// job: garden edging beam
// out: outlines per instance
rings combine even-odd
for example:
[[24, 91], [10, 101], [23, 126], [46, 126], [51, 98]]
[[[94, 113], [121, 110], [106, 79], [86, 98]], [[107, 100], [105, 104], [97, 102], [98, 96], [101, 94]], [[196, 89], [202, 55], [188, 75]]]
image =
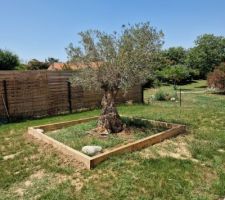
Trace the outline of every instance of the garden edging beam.
[[155, 126], [169, 128], [169, 129], [147, 137], [121, 146], [110, 150], [106, 150], [106, 151], [95, 156], [91, 157], [64, 144], [44, 134], [47, 131], [51, 131], [67, 127], [86, 122], [97, 119], [99, 118], [96, 116], [94, 117], [86, 118], [82, 119], [50, 124], [32, 127], [28, 127], [28, 134], [35, 138], [53, 146], [57, 150], [62, 153], [70, 156], [76, 160], [83, 163], [87, 169], [93, 168], [101, 162], [114, 155], [123, 154], [121, 153], [136, 151], [157, 143], [161, 142], [166, 139], [173, 137], [186, 132], [186, 126], [184, 125], [169, 123], [158, 121], [143, 119], [140, 120], [146, 121]]

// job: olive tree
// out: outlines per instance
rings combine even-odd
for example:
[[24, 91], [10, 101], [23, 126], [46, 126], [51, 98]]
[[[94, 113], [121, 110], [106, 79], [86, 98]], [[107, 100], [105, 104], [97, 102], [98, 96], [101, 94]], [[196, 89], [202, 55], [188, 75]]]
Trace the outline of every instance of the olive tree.
[[155, 58], [160, 50], [163, 43], [162, 39], [163, 35], [162, 31], [158, 31], [148, 23], [141, 23], [127, 26], [123, 25], [120, 33], [114, 32], [110, 34], [96, 30], [89, 30], [78, 34], [81, 36], [80, 46], [74, 46], [71, 43], [66, 50], [70, 61], [82, 63], [86, 67], [75, 74], [71, 80], [72, 84], [81, 86], [84, 88], [91, 90], [97, 90], [101, 89], [103, 92], [102, 103], [101, 101], [102, 111], [98, 121], [98, 126], [109, 133], [115, 133], [120, 132], [123, 128], [123, 124], [115, 106], [115, 100], [119, 90], [126, 92], [128, 88], [144, 83], [149, 76], [152, 68], [155, 64]]

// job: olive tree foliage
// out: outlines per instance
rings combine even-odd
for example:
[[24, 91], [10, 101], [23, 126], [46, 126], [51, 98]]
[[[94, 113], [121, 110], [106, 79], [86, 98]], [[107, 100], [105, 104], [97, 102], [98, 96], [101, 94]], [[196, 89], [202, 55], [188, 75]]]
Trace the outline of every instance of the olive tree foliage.
[[[128, 27], [122, 26], [121, 35], [116, 32], [110, 34], [96, 30], [89, 30], [78, 34], [81, 36], [80, 47], [74, 47], [71, 43], [66, 50], [70, 61], [83, 63], [87, 67], [79, 72], [79, 76], [77, 75], [73, 77], [73, 82], [79, 83], [81, 85], [85, 88], [92, 89], [103, 89], [104, 91], [121, 89], [125, 91], [128, 88], [145, 81], [145, 77], [150, 73], [153, 65], [155, 65], [155, 58], [163, 43], [162, 38], [164, 34], [160, 31], [158, 32], [155, 28], [151, 27], [149, 23], [140, 23], [133, 26], [129, 25]], [[97, 65], [97, 69], [93, 67], [93, 61]]]
[[151, 73], [151, 71], [156, 64], [156, 57], [160, 50], [163, 43], [162, 39], [163, 35], [162, 31], [158, 31], [148, 23], [141, 23], [127, 26], [123, 25], [120, 33], [114, 32], [110, 34], [96, 30], [90, 30], [79, 33], [81, 37], [80, 46], [73, 46], [71, 43], [67, 49], [66, 49], [70, 62], [77, 62], [82, 63], [87, 67], [76, 73], [71, 80], [75, 85], [80, 85], [84, 88], [94, 90], [102, 89], [104, 92], [102, 103], [103, 110], [100, 119], [100, 124], [110, 132], [118, 132], [122, 129], [122, 125], [114, 103], [117, 94], [119, 90], [126, 92], [125, 91], [135, 85], [139, 85], [145, 82]]

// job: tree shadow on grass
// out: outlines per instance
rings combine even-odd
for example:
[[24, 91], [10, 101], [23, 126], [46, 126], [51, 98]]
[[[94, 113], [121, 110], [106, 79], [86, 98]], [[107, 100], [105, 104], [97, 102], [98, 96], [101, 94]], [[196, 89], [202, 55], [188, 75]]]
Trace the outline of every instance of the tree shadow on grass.
[[207, 88], [207, 86], [197, 86], [194, 88]]

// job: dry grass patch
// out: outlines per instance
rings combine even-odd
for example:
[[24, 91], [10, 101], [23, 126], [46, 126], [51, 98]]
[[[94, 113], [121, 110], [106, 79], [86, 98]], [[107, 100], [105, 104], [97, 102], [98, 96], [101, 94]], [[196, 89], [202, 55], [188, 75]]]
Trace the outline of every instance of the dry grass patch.
[[190, 160], [196, 162], [198, 162], [198, 160], [193, 158], [190, 150], [189, 149], [189, 143], [193, 140], [190, 136], [184, 135], [186, 136], [181, 136], [174, 138], [169, 139], [171, 140], [166, 140], [153, 146], [147, 148], [141, 151], [140, 154], [143, 158], [155, 158], [153, 159], [160, 157], [169, 157], [177, 159], [185, 159]]

